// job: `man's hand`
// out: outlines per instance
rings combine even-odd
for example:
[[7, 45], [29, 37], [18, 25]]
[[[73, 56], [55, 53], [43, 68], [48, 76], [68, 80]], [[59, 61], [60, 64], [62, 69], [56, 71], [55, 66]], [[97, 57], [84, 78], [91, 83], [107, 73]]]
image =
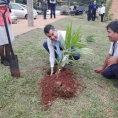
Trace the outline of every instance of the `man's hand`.
[[54, 75], [54, 72], [51, 72], [50, 76]]
[[102, 73], [104, 69], [102, 68], [95, 70], [96, 74], [97, 73], [103, 74]]
[[108, 58], [107, 65], [108, 66], [110, 66], [118, 63], [118, 57], [116, 57], [112, 56], [109, 60]]
[[51, 72], [50, 76], [52, 76], [54, 73], [54, 67], [51, 67]]

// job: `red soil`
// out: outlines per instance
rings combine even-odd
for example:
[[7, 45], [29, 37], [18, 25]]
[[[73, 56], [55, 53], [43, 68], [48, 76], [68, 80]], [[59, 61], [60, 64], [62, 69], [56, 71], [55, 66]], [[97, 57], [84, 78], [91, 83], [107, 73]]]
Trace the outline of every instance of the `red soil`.
[[[111, 17], [115, 20], [116, 18], [118, 21], [118, 0], [113, 0], [111, 7], [109, 11], [109, 14], [113, 14], [113, 17]], [[106, 1], [108, 2], [110, 0]]]
[[65, 70], [57, 75], [58, 74], [56, 74], [50, 77], [51, 76], [46, 76], [42, 79], [40, 83], [38, 83], [39, 87], [39, 89], [42, 89], [42, 95], [41, 93], [42, 103], [44, 105], [46, 105], [45, 111], [46, 110], [52, 105], [53, 101], [57, 98], [66, 99], [70, 99], [76, 96], [77, 94], [77, 89], [81, 87], [81, 88], [85, 88], [84, 84], [81, 84], [77, 82], [77, 78], [75, 81], [75, 76], [73, 76], [77, 74], [75, 72], [74, 74], [71, 70], [67, 69], [63, 69]]

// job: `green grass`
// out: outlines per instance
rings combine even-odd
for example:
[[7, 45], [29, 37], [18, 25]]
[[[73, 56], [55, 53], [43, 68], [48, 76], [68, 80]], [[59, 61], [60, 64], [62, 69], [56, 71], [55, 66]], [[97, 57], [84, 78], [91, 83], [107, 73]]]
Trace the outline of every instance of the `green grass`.
[[[77, 78], [75, 79], [81, 80], [80, 82], [84, 83], [86, 87], [81, 93], [78, 89], [78, 96], [70, 100], [66, 100], [59, 99], [55, 100], [51, 108], [44, 112], [44, 106], [41, 105], [41, 98], [37, 97], [41, 94], [41, 90], [38, 90], [38, 85], [37, 84], [44, 76], [43, 68], [49, 68], [49, 60], [48, 53], [43, 49], [42, 43], [48, 38], [44, 34], [42, 29], [36, 29], [34, 30], [16, 37], [13, 43], [13, 48], [15, 52], [18, 56], [21, 76], [20, 78], [11, 77], [9, 67], [4, 67], [6, 66], [1, 65], [0, 72], [0, 118], [118, 118], [118, 89], [113, 87], [113, 84], [118, 82], [118, 81], [114, 79], [110, 80], [105, 78], [100, 75], [95, 73], [94, 70], [102, 66], [103, 63], [106, 56], [109, 51], [110, 43], [106, 35], [107, 32], [105, 28], [109, 22], [101, 23], [100, 18], [94, 22], [90, 21], [89, 23], [85, 17], [74, 16], [70, 16], [52, 23], [56, 29], [61, 30], [66, 30], [67, 24], [72, 20], [73, 30], [74, 32], [82, 24], [82, 28], [81, 32], [83, 40], [86, 36], [90, 35], [94, 35], [95, 42], [86, 42], [88, 47], [94, 51], [94, 55], [91, 57], [81, 57], [81, 58], [74, 67], [70, 67], [73, 71], [78, 73]], [[108, 89], [106, 90], [100, 88], [96, 83], [100, 84]], [[80, 75], [81, 77], [83, 79], [80, 79]]]

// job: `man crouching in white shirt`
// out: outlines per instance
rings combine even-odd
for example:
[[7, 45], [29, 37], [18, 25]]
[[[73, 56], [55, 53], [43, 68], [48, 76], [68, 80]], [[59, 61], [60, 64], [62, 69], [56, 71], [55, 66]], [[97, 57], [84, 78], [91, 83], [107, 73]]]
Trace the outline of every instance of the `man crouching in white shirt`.
[[[56, 52], [55, 53], [56, 46], [56, 42], [58, 42], [60, 50], [63, 50], [63, 45], [62, 44], [64, 43], [61, 43], [65, 41], [66, 31], [57, 31], [57, 29], [56, 29], [51, 25], [47, 25], [46, 27], [45, 25], [44, 32], [45, 34], [48, 38], [48, 40], [43, 43], [44, 48], [47, 50], [50, 55], [49, 58], [50, 62], [51, 72], [50, 76], [54, 74], [55, 57], [56, 59], [58, 56]], [[80, 54], [75, 54], [77, 55], [72, 57], [76, 60], [78, 60], [80, 58]], [[67, 60], [69, 57], [69, 55], [66, 55], [63, 59], [62, 61]], [[64, 69], [62, 68], [66, 65], [64, 63], [60, 69], [60, 71]]]

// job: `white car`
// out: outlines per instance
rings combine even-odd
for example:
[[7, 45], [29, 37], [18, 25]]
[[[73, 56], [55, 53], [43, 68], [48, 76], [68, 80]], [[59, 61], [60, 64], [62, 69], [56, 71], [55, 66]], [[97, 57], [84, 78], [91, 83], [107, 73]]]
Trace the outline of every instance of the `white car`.
[[[60, 15], [61, 8], [57, 8], [56, 7], [55, 12], [56, 15]], [[51, 10], [47, 10], [47, 13], [45, 14], [50, 15], [51, 14]]]
[[[26, 18], [27, 20], [27, 7], [25, 5], [17, 3], [10, 3], [10, 8], [13, 13], [19, 18]], [[35, 20], [37, 18], [37, 14], [36, 10], [33, 9], [33, 16]]]
[[13, 12], [10, 12], [10, 16], [12, 21], [12, 24], [17, 24], [18, 18], [17, 20], [17, 16], [15, 16]]

